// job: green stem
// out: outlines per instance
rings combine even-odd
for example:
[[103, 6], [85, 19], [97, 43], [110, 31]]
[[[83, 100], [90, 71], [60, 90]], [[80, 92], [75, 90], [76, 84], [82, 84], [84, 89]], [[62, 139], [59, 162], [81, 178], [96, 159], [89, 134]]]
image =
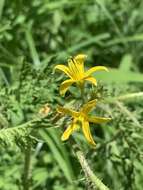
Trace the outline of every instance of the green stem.
[[[82, 168], [84, 172], [86, 177], [91, 181], [94, 186], [94, 189], [96, 189], [96, 188], [100, 190], [110, 190], [106, 185], [105, 186], [103, 182], [102, 184], [102, 181], [94, 174], [84, 156], [83, 152], [79, 149], [75, 143], [74, 142], [73, 146], [75, 153]], [[80, 85], [81, 97], [83, 105], [85, 103], [84, 94], [84, 84]]]
[[123, 100], [130, 99], [134, 98], [143, 97], [143, 92], [139, 92], [135, 93], [132, 93], [124, 95], [117, 97], [118, 100]]
[[82, 102], [84, 104], [85, 103], [84, 92], [84, 82], [81, 86], [80, 84], [80, 89]]
[[77, 146], [78, 145], [73, 145], [74, 150], [80, 164], [85, 174], [85, 176], [87, 176], [89, 180], [93, 183], [95, 189], [98, 188], [96, 189], [103, 190], [110, 190], [98, 177], [94, 174], [89, 165], [83, 153]]
[[111, 103], [113, 103], [117, 101], [117, 100], [120, 101], [124, 101], [128, 100], [126, 101], [139, 98], [143, 98], [143, 92], [142, 91], [140, 92], [132, 93], [123, 95], [110, 98], [108, 98], [107, 97], [106, 102]]
[[31, 174], [31, 150], [32, 146], [31, 148], [31, 142], [30, 142], [27, 147], [25, 151], [25, 159], [24, 168], [23, 183], [23, 190], [29, 190], [30, 188]]

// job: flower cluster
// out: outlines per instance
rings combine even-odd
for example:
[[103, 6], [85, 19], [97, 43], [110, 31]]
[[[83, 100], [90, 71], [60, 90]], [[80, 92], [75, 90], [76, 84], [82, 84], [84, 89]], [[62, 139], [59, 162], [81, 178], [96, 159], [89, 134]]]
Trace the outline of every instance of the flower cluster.
[[[70, 79], [65, 80], [60, 86], [60, 95], [64, 95], [73, 83], [76, 83], [77, 88], [82, 89], [84, 89], [85, 83], [86, 82], [90, 82], [94, 85], [98, 85], [96, 79], [91, 74], [97, 71], [108, 71], [107, 67], [101, 66], [97, 66], [93, 67], [88, 70], [85, 70], [84, 65], [84, 61], [87, 56], [83, 54], [78, 54], [77, 56], [73, 57], [68, 60], [68, 66], [63, 65], [59, 65], [55, 66], [55, 69], [57, 69], [65, 73]], [[83, 104], [79, 110], [80, 111], [76, 111], [60, 106], [59, 105], [57, 111], [62, 114], [66, 114], [72, 117], [73, 118], [71, 124], [67, 128], [63, 134], [61, 138], [62, 141], [68, 140], [68, 139], [72, 133], [81, 127], [84, 135], [87, 140], [90, 144], [95, 145], [95, 143], [91, 134], [90, 130], [89, 123], [94, 123], [99, 124], [104, 123], [111, 120], [111, 118], [98, 117], [94, 116], [89, 116], [89, 112], [96, 106], [97, 100], [92, 100], [88, 102]], [[84, 96], [84, 93], [80, 95]]]

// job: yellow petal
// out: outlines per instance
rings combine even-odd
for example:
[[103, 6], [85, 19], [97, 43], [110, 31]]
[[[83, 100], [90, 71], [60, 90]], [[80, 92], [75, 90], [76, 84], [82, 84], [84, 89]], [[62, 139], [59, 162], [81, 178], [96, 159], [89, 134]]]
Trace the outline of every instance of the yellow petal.
[[79, 76], [79, 72], [78, 68], [75, 63], [73, 59], [69, 59], [68, 62], [68, 66], [73, 79], [76, 80], [78, 80]]
[[95, 78], [91, 76], [92, 77], [88, 76], [90, 77], [86, 77], [85, 80], [90, 82], [96, 86], [97, 84], [97, 82]]
[[78, 129], [77, 125], [75, 124], [73, 124], [69, 126], [64, 132], [61, 138], [62, 142], [63, 141], [69, 140], [68, 139], [73, 132]]
[[69, 87], [70, 86], [75, 82], [73, 81], [75, 80], [69, 79], [65, 81], [60, 85], [60, 94], [63, 95], [65, 94]]
[[74, 117], [78, 117], [79, 116], [79, 112], [77, 112], [71, 109], [66, 108], [59, 106], [58, 105], [57, 110], [60, 114], [61, 113], [69, 115]]
[[82, 122], [82, 129], [85, 137], [89, 143], [95, 146], [96, 145], [92, 137], [89, 126], [89, 122], [83, 119]]
[[79, 54], [73, 58], [77, 64], [81, 73], [84, 73], [84, 62], [87, 56], [88, 55], [83, 54]]
[[61, 70], [62, 71], [71, 78], [71, 74], [69, 68], [67, 66], [63, 65], [59, 65], [55, 66], [55, 69]]
[[111, 120], [111, 118], [97, 117], [89, 117], [88, 120], [89, 122], [99, 124], [107, 122]]
[[75, 61], [80, 62], [80, 63], [84, 62], [84, 61], [87, 57], [87, 55], [83, 54], [79, 54], [74, 57]]
[[96, 66], [94, 67], [93, 67], [86, 71], [85, 75], [88, 76], [97, 71], [107, 71], [108, 73], [108, 69], [106, 67], [102, 66]]
[[72, 73], [72, 78], [77, 81], [78, 81], [84, 77], [84, 72], [83, 67], [79, 62], [79, 64], [75, 61], [76, 60], [72, 58], [68, 60], [68, 64], [71, 75]]
[[94, 99], [94, 100], [87, 102], [89, 103], [84, 104], [82, 108], [81, 107], [81, 112], [85, 113], [86, 114], [92, 110], [94, 108], [95, 108], [97, 100]]

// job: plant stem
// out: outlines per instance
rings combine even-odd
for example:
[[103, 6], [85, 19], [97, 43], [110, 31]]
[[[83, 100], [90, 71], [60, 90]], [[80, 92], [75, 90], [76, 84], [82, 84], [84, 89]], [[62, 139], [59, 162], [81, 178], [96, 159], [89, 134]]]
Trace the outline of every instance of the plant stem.
[[82, 151], [78, 148], [76, 144], [73, 145], [74, 151], [82, 168], [85, 174], [88, 178], [94, 185], [95, 190], [96, 188], [100, 190], [111, 190], [105, 185], [104, 184], [95, 174], [94, 174], [89, 165]]
[[32, 146], [31, 148], [31, 143], [30, 141], [26, 148], [25, 153], [25, 160], [24, 167], [23, 182], [23, 190], [29, 190], [30, 188], [31, 174], [31, 150]]
[[124, 95], [117, 97], [118, 100], [123, 100], [130, 99], [134, 98], [143, 97], [143, 92], [139, 92], [135, 93], [132, 93]]
[[80, 84], [80, 89], [82, 102], [84, 104], [85, 103], [84, 94], [84, 84], [82, 84], [81, 86]]
[[[100, 190], [110, 190], [107, 186], [103, 184], [101, 180], [94, 174], [89, 165], [82, 151], [77, 147], [76, 143], [73, 143], [73, 147], [76, 155], [81, 166], [84, 172], [86, 177], [91, 181], [94, 186], [94, 189], [96, 189], [96, 188]], [[83, 105], [85, 103], [84, 94], [84, 84], [80, 86], [81, 96], [82, 101]]]
[[113, 103], [117, 101], [124, 101], [128, 100], [126, 101], [130, 100], [130, 102], [133, 98], [133, 100], [136, 99], [143, 98], [143, 92], [142, 91], [140, 92], [132, 93], [119, 96], [115, 97], [107, 98], [106, 101], [107, 102], [112, 104]]

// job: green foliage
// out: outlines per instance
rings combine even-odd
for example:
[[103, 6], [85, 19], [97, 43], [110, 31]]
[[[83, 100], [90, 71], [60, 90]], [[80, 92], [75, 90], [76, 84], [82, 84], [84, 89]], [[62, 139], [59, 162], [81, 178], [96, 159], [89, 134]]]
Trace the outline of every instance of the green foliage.
[[22, 142], [22, 139], [27, 137], [27, 135], [28, 137], [30, 133], [29, 130], [22, 126], [23, 127], [19, 126], [21, 127], [16, 127], [4, 129], [1, 129], [0, 135], [1, 147], [3, 144], [9, 146], [14, 145], [20, 143], [21, 140]]
[[[95, 140], [98, 144], [96, 150], [89, 147], [81, 134], [77, 132], [74, 136], [80, 146], [86, 155], [87, 159], [93, 170], [111, 189], [127, 190], [142, 190], [143, 184], [143, 165], [142, 161], [143, 153], [143, 130], [142, 126], [143, 122], [143, 100], [142, 92], [143, 90], [143, 69], [142, 65], [143, 59], [142, 53], [143, 45], [143, 12], [142, 14], [143, 5], [142, 1], [118, 0], [120, 1], [108, 0], [74, 0], [70, 1], [66, 0], [50, 0], [12, 1], [0, 0], [0, 139], [1, 143], [0, 150], [0, 189], [5, 190], [18, 190], [22, 188], [22, 179], [24, 167], [24, 159], [25, 151], [29, 138], [32, 140], [32, 154], [31, 158], [32, 172], [32, 179], [30, 182], [32, 189], [51, 190], [79, 190], [91, 187], [87, 182], [79, 165], [75, 159], [70, 143], [61, 143], [60, 138], [63, 129], [58, 127], [69, 122], [68, 118], [61, 119], [57, 118], [55, 112], [57, 104], [68, 103], [72, 105], [70, 94], [65, 100], [61, 99], [58, 91], [59, 83], [63, 76], [54, 73], [53, 68], [55, 64], [59, 63], [63, 64], [69, 56], [82, 52], [88, 54], [87, 68], [89, 65], [104, 65], [110, 68], [110, 73], [97, 73], [95, 76], [98, 80], [99, 87], [91, 90], [91, 97], [98, 98], [101, 102], [97, 107], [96, 114], [109, 115], [113, 118], [112, 122], [102, 126], [93, 126], [92, 130]], [[41, 117], [39, 110], [44, 107], [47, 103], [51, 110], [49, 114]], [[78, 93], [74, 87], [70, 89], [73, 95], [80, 101]], [[89, 90], [87, 85], [87, 93]]]

